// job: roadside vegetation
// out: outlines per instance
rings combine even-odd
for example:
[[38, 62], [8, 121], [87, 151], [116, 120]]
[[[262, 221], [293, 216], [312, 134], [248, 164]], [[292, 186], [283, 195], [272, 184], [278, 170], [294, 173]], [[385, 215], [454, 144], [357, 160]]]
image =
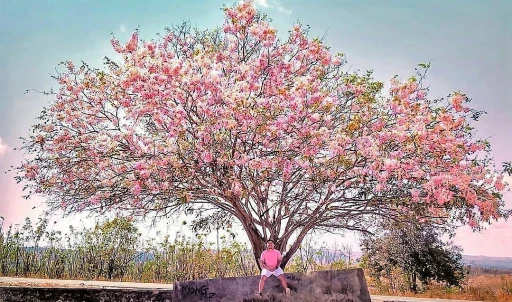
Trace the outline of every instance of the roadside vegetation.
[[[258, 269], [252, 257], [252, 252], [248, 246], [240, 243], [234, 234], [219, 237], [220, 249], [215, 242], [205, 242], [204, 238], [205, 234], [197, 233], [192, 239], [181, 235], [174, 239], [167, 236], [159, 236], [159, 240], [145, 236], [129, 218], [116, 218], [99, 223], [91, 228], [76, 229], [72, 227], [65, 233], [48, 230], [48, 220], [42, 218], [35, 224], [27, 217], [25, 224], [15, 229], [11, 227], [0, 231], [0, 276], [25, 277], [57, 279], [101, 280], [168, 283], [184, 280], [254, 275], [258, 273]], [[431, 279], [419, 279], [415, 294], [411, 289], [411, 277], [406, 268], [389, 263], [377, 275], [368, 252], [357, 260], [351, 247], [346, 245], [328, 247], [313, 237], [308, 237], [285, 268], [289, 272], [301, 272], [359, 267], [363, 267], [372, 294], [396, 295], [504, 302], [512, 300], [512, 273], [475, 267], [466, 267], [457, 287], [452, 284]]]

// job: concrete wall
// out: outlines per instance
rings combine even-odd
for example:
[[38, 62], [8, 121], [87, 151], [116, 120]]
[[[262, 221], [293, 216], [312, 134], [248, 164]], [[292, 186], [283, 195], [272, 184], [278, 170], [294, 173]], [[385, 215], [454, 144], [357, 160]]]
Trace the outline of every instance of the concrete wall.
[[254, 276], [238, 278], [212, 279], [178, 282], [174, 283], [174, 300], [182, 302], [241, 302], [264, 301], [281, 302], [279, 301], [322, 302], [371, 302], [367, 286], [362, 269], [352, 269], [348, 270], [326, 271], [313, 272], [306, 274], [285, 274], [292, 294], [287, 298], [279, 281], [273, 276], [266, 281], [264, 292], [264, 299], [254, 297], [258, 290], [259, 276]]
[[41, 287], [18, 287], [0, 286], [0, 302], [91, 302], [174, 302], [173, 298], [172, 291], [168, 290], [149, 290], [117, 289], [111, 288], [107, 289], [97, 288], [63, 288]]
[[264, 301], [278, 302], [282, 301], [305, 302], [313, 301], [318, 302], [371, 302], [362, 269], [352, 269], [350, 270], [312, 272], [307, 274], [285, 274], [291, 291], [291, 296], [287, 297], [277, 278], [272, 277], [267, 280], [264, 291], [264, 299], [256, 299], [255, 295], [258, 289], [259, 276], [234, 278], [198, 280], [174, 283], [173, 290], [166, 288], [149, 288], [143, 284], [127, 283], [123, 282], [122, 286], [131, 286], [127, 288], [121, 288], [119, 282], [94, 282], [94, 287], [85, 287], [84, 281], [69, 281], [65, 285], [57, 284], [60, 280], [56, 280], [54, 285], [51, 280], [32, 279], [33, 286], [3, 286], [0, 281], [0, 302], [94, 302], [206, 302], [241, 302]]

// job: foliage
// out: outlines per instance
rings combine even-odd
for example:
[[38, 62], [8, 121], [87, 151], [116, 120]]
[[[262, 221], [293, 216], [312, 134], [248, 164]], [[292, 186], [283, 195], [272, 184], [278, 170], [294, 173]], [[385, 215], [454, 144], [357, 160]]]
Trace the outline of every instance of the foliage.
[[304, 273], [311, 271], [326, 270], [333, 270], [346, 269], [351, 267], [352, 256], [352, 247], [346, 244], [338, 245], [337, 243], [332, 246], [326, 246], [325, 243], [320, 243], [314, 235], [308, 235], [303, 242], [287, 267], [287, 271], [291, 271], [295, 272]]
[[[10, 227], [4, 232], [0, 232], [0, 276], [16, 276], [46, 278], [87, 280], [87, 279], [124, 281], [169, 283], [178, 280], [189, 280], [199, 278], [212, 278], [253, 275], [258, 273], [257, 267], [249, 257], [253, 252], [230, 237], [223, 237], [222, 249], [219, 253], [201, 238], [189, 239], [179, 236], [174, 241], [167, 236], [159, 236], [160, 240], [153, 239], [143, 240], [131, 221], [119, 218], [112, 221], [99, 222], [96, 226], [64, 233], [48, 231], [47, 220], [39, 220], [34, 228], [30, 219], [20, 228], [15, 230]], [[434, 282], [425, 287], [421, 294], [413, 294], [418, 297], [457, 299], [504, 302], [512, 300], [512, 276], [500, 271], [472, 268], [472, 274], [463, 284], [462, 288], [448, 286], [444, 284]], [[313, 237], [308, 236], [300, 247], [304, 250], [295, 254], [287, 268], [287, 272], [304, 272], [303, 267], [299, 264], [309, 262], [308, 270], [341, 269], [348, 268], [343, 252], [347, 248], [343, 246], [328, 248]], [[107, 270], [100, 271], [80, 269], [88, 266], [108, 268], [108, 249], [87, 247], [94, 242], [106, 242], [101, 236], [112, 238], [119, 241], [113, 234], [123, 234], [105, 226], [115, 226], [115, 228], [132, 232], [129, 236], [138, 238], [134, 251], [136, 255], [127, 265], [119, 266], [116, 274], [109, 275]], [[370, 289], [374, 294], [413, 295], [407, 292], [397, 292], [383, 286], [376, 292], [375, 284], [367, 270], [366, 274], [368, 278]], [[43, 231], [38, 243], [39, 248], [34, 248], [37, 229]], [[367, 256], [363, 256], [359, 263], [367, 268]], [[307, 256], [309, 251], [314, 251], [312, 261]], [[93, 236], [95, 241], [85, 238]], [[25, 264], [25, 259], [32, 259]], [[102, 247], [109, 246], [103, 243]], [[128, 250], [129, 244], [125, 244]]]
[[143, 240], [140, 233], [131, 220], [126, 218], [116, 218], [99, 223], [88, 229], [77, 230], [71, 227], [68, 233], [63, 234], [53, 231], [46, 231], [48, 221], [41, 218], [34, 228], [28, 217], [21, 229], [13, 230], [11, 225], [4, 233], [0, 233], [0, 276], [13, 276], [97, 280], [114, 280], [148, 282], [172, 282], [178, 280], [185, 280], [253, 275], [257, 272], [255, 264], [246, 257], [252, 253], [243, 245], [228, 238], [223, 238], [223, 248], [219, 251], [214, 251], [199, 238], [195, 240], [179, 237], [172, 242], [168, 236], [162, 236], [162, 241], [158, 241], [154, 238]]
[[[449, 286], [460, 287], [466, 273], [462, 261], [461, 248], [450, 243], [443, 242], [440, 238], [443, 234], [440, 228], [428, 223], [421, 224], [417, 223], [390, 222], [385, 225], [380, 236], [366, 236], [362, 241], [365, 258], [365, 266], [368, 270], [370, 275], [382, 286], [381, 279], [387, 279], [391, 290], [409, 290], [413, 292], [418, 292], [417, 286], [420, 281], [425, 287], [433, 282], [443, 282]], [[406, 288], [397, 285], [402, 277]]]
[[141, 235], [129, 220], [125, 218], [114, 218], [113, 220], [105, 222], [81, 234], [77, 234], [74, 229], [70, 229], [70, 237], [75, 240], [74, 246], [68, 246], [68, 249], [74, 248], [85, 257], [83, 266], [76, 267], [77, 270], [84, 272], [89, 279], [105, 276], [109, 280], [122, 278], [126, 271], [129, 264], [136, 256], [136, 247]]
[[371, 289], [372, 294], [400, 295], [421, 298], [463, 300], [498, 302], [507, 302], [512, 301], [512, 293], [507, 290], [507, 283], [509, 287], [512, 280], [512, 274], [504, 275], [486, 274], [477, 276], [472, 273], [465, 281], [463, 287], [451, 287], [438, 283], [430, 284], [422, 293], [400, 292], [395, 292]]
[[199, 31], [186, 24], [169, 28], [158, 40], [142, 41], [137, 30], [125, 45], [113, 37], [112, 45], [122, 58], [121, 63], [106, 58], [104, 70], [67, 61], [54, 77], [59, 86], [50, 105], [44, 109], [23, 146], [29, 157], [18, 169], [17, 181], [24, 182], [27, 195], [42, 194], [52, 209], [70, 213], [82, 211], [105, 212], [129, 212], [133, 215], [155, 214], [170, 217], [183, 210], [232, 217], [241, 223], [251, 243], [255, 259], [261, 254], [266, 239], [273, 239], [278, 249], [287, 251], [283, 266], [292, 258], [307, 234], [317, 230], [345, 229], [367, 231], [373, 222], [406, 214], [439, 219], [454, 218], [478, 228], [480, 223], [504, 216], [502, 195], [506, 188], [502, 175], [492, 169], [489, 142], [474, 139], [475, 131], [469, 124], [483, 113], [468, 107], [469, 98], [461, 92], [452, 93], [447, 100], [430, 99], [422, 81], [429, 64], [421, 65], [417, 75], [407, 80], [392, 78], [389, 94], [382, 91], [384, 84], [373, 79], [371, 71], [361, 75], [344, 71], [345, 55], [332, 55], [324, 40], [308, 37], [308, 29], [296, 23], [286, 39], [279, 40], [267, 17], [256, 11], [250, 0], [224, 9], [225, 19], [222, 29]]
[[[13, 230], [11, 225], [5, 233], [0, 232], [0, 276], [17, 276], [51, 278], [61, 279], [114, 280], [148, 282], [168, 282], [208, 278], [217, 278], [254, 275], [258, 273], [256, 265], [247, 256], [253, 252], [231, 235], [221, 237], [222, 249], [212, 249], [213, 244], [204, 241], [203, 234], [192, 240], [179, 235], [173, 240], [167, 235], [157, 234], [159, 239], [153, 238], [144, 239], [132, 220], [119, 217], [97, 223], [92, 227], [79, 230], [72, 227], [64, 234], [48, 230], [48, 219], [40, 219], [35, 226], [28, 217], [21, 229]], [[309, 236], [301, 246], [298, 252], [292, 259], [288, 272], [305, 272], [313, 270], [340, 269], [347, 268], [343, 252], [347, 247], [328, 247]]]

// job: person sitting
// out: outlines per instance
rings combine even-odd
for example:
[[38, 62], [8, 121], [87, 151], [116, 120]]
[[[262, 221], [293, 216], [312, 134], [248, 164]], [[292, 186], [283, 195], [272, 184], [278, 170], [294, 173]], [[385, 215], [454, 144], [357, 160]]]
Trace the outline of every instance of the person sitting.
[[262, 252], [259, 262], [262, 269], [261, 272], [261, 276], [259, 284], [259, 289], [257, 295], [259, 297], [263, 297], [262, 293], [266, 279], [273, 275], [279, 279], [282, 285], [285, 290], [286, 295], [290, 295], [290, 289], [288, 288], [283, 269], [280, 267], [282, 259], [281, 253], [274, 248], [274, 242], [271, 240], [267, 240], [267, 249]]

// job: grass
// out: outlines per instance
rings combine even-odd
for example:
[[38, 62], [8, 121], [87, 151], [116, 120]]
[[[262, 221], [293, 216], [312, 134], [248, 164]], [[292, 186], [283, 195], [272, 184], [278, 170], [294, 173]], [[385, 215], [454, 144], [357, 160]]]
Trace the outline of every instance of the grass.
[[468, 276], [467, 280], [462, 288], [448, 288], [442, 285], [434, 285], [430, 286], [422, 292], [415, 294], [411, 292], [392, 292], [379, 290], [373, 287], [370, 287], [370, 293], [372, 294], [415, 297], [449, 299], [500, 302], [512, 302], [512, 273], [508, 274], [489, 274], [474, 276]]

